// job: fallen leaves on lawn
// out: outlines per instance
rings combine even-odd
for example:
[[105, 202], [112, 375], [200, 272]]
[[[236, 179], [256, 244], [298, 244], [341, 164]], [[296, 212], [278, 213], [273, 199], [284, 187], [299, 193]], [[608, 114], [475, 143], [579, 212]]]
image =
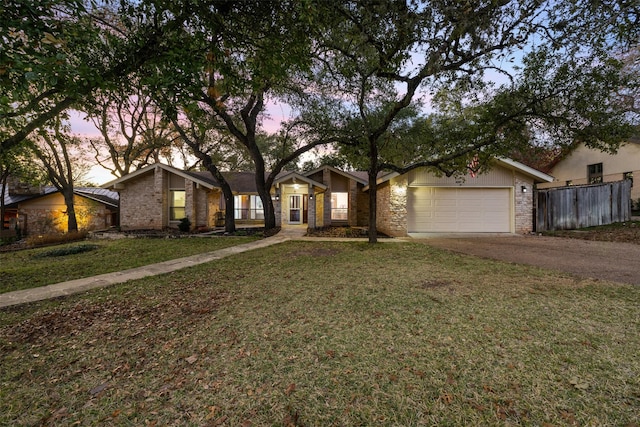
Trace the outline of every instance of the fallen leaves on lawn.
[[296, 385], [295, 383], [291, 383], [287, 388], [285, 391], [285, 394], [288, 396], [296, 390]]

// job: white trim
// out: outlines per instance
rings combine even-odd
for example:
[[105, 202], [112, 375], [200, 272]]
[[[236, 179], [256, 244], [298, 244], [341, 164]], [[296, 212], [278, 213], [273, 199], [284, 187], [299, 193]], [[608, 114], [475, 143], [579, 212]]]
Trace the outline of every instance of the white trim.
[[349, 172], [342, 171], [334, 167], [327, 165], [325, 165], [318, 168], [308, 172], [305, 172], [304, 175], [308, 176], [317, 173], [326, 169], [335, 173], [343, 176], [347, 178], [355, 180], [363, 185], [367, 185], [368, 183], [367, 181], [349, 173]]
[[183, 171], [162, 163], [155, 163], [155, 164], [147, 166], [143, 168], [106, 183], [99, 187], [104, 188], [123, 189], [122, 184], [131, 179], [135, 178], [144, 174], [152, 172], [159, 168], [189, 180], [208, 189], [214, 189], [219, 187], [188, 174]]
[[525, 165], [512, 159], [498, 157], [494, 159], [499, 163], [500, 163], [504, 166], [507, 166], [516, 170], [535, 179], [536, 178], [544, 182], [553, 182], [554, 178], [547, 174]]
[[318, 182], [296, 172], [292, 172], [280, 177], [273, 182], [272, 186], [279, 187], [279, 185], [294, 179], [299, 180], [309, 185], [317, 187], [325, 191], [328, 187], [322, 183]]

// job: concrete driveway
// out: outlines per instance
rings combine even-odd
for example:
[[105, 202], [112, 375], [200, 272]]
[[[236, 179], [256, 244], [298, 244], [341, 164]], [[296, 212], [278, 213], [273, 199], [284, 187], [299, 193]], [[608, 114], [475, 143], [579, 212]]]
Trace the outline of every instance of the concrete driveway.
[[640, 245], [625, 243], [589, 241], [585, 240], [553, 237], [505, 235], [501, 236], [491, 235], [455, 236], [454, 235], [413, 239], [438, 248], [450, 250], [455, 252], [520, 264], [530, 265], [567, 272], [583, 278], [594, 278], [635, 285], [640, 285]]

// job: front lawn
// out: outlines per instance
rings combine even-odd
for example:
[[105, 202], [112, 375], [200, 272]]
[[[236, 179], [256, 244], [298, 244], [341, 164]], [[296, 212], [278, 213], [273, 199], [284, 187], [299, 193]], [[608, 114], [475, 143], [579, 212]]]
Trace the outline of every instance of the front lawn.
[[71, 297], [0, 310], [0, 425], [222, 425], [226, 426], [481, 425], [637, 425], [640, 414], [640, 288], [571, 277], [538, 269], [448, 253], [415, 243], [379, 244], [320, 242], [288, 242], [165, 275], [148, 278]]
[[42, 286], [75, 279], [113, 272], [211, 251], [248, 242], [255, 239], [247, 237], [192, 237], [188, 238], [129, 238], [117, 240], [93, 240], [12, 252], [0, 252], [0, 293]]

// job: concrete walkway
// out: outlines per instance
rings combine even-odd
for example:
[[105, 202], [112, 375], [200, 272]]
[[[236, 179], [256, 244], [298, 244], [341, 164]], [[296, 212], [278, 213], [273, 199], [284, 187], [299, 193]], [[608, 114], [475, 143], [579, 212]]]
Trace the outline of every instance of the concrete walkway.
[[36, 288], [22, 290], [0, 294], [0, 308], [58, 297], [69, 295], [128, 281], [171, 272], [181, 269], [205, 263], [243, 252], [266, 247], [291, 240], [305, 240], [306, 227], [294, 227], [283, 228], [278, 234], [267, 238], [210, 252], [139, 267], [126, 270], [63, 282]]

